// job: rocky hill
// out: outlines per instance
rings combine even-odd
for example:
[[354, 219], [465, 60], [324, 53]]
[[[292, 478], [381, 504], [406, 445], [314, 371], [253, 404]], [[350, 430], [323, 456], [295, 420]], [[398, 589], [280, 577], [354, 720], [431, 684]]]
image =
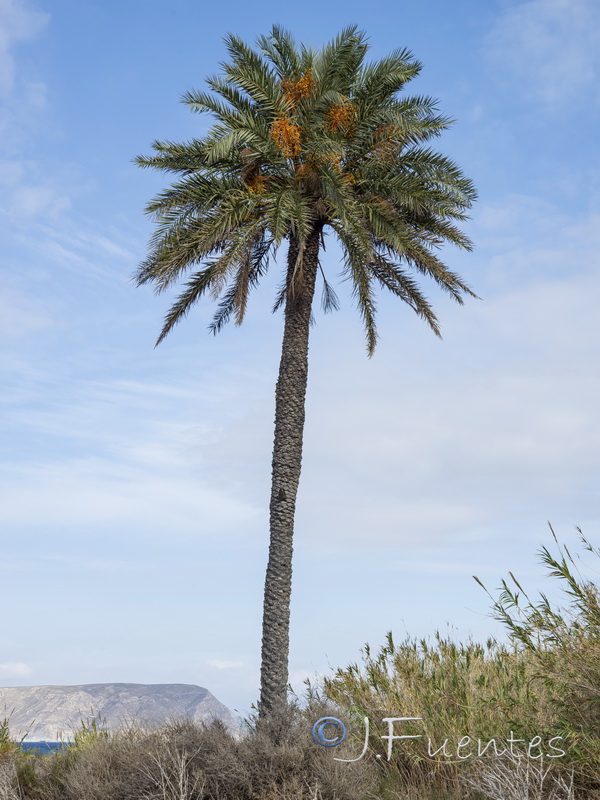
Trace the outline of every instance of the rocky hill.
[[106, 730], [115, 730], [133, 721], [143, 724], [159, 724], [167, 720], [185, 717], [200, 722], [218, 718], [234, 731], [238, 726], [231, 712], [206, 689], [195, 685], [183, 684], [151, 684], [105, 683], [74, 686], [43, 686], [0, 688], [0, 721], [8, 716], [11, 738], [19, 740], [26, 736], [27, 741], [55, 741], [71, 739], [73, 731], [81, 727], [81, 720], [89, 721], [95, 717]]

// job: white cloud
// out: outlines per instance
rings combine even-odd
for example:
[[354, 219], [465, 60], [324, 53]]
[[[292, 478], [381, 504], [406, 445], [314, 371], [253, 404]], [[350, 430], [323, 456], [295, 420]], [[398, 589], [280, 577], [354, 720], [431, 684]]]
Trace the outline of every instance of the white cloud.
[[139, 533], [168, 535], [192, 533], [209, 537], [230, 528], [241, 528], [257, 516], [257, 511], [226, 492], [222, 492], [186, 473], [186, 469], [157, 469], [157, 464], [132, 464], [120, 459], [91, 457], [70, 459], [53, 459], [52, 463], [30, 462], [24, 465], [5, 463], [3, 467], [3, 486], [0, 492], [0, 518], [3, 529], [72, 530], [95, 531], [108, 526], [116, 530], [126, 529]]
[[[596, 311], [600, 288], [597, 219], [593, 214], [576, 222], [544, 204], [522, 203], [515, 210], [501, 205], [479, 220], [482, 245], [481, 267], [487, 271], [489, 297], [456, 310], [444, 322], [444, 342], [384, 338], [373, 361], [336, 361], [335, 381], [329, 377], [333, 354], [321, 359], [314, 350], [297, 529], [301, 538], [333, 547], [354, 543], [362, 546], [401, 545], [430, 546], [449, 537], [466, 542], [518, 519], [566, 519], [572, 524], [598, 517], [593, 487], [600, 478], [600, 432], [596, 421], [600, 401], [600, 377], [591, 366], [600, 362], [600, 319]], [[501, 235], [506, 226], [512, 237], [502, 251]], [[520, 221], [513, 222], [512, 214], [525, 210]], [[316, 385], [323, 387], [315, 399]]]
[[[189, 456], [191, 422], [184, 404], [192, 401], [190, 389], [133, 382], [111, 384], [85, 384], [77, 390], [74, 386], [69, 399], [53, 402], [44, 383], [34, 388], [31, 396], [21, 395], [19, 402], [5, 404], [4, 419], [10, 428], [29, 432], [39, 442], [50, 441], [51, 456], [22, 457], [18, 449], [0, 467], [3, 478], [0, 490], [0, 528], [14, 530], [79, 530], [96, 531], [101, 528], [128, 529], [134, 533], [168, 535], [204, 532], [209, 537], [226, 530], [243, 530], [262, 514], [251, 501], [240, 497], [230, 486], [215, 484], [210, 477], [210, 459], [199, 472], [196, 460]], [[166, 422], [159, 417], [167, 399], [172, 403], [178, 403], [180, 415], [178, 421]], [[196, 447], [213, 437], [211, 429], [196, 426], [191, 437]], [[36, 392], [42, 399], [42, 408], [37, 408]], [[200, 393], [192, 395], [198, 401]]]
[[207, 665], [215, 668], [221, 670], [227, 670], [236, 669], [240, 668], [244, 666], [243, 662], [237, 661], [227, 660], [211, 659], [206, 662]]
[[496, 72], [501, 77], [508, 75], [517, 81], [512, 91], [522, 91], [533, 101], [555, 106], [585, 97], [587, 102], [598, 96], [596, 90], [600, 72], [600, 7], [595, 0], [522, 0], [510, 2], [485, 41], [486, 54], [492, 58]]
[[[373, 381], [370, 387], [380, 398], [369, 403], [362, 392], [347, 404], [334, 428], [323, 419], [307, 441], [305, 479], [299, 513], [301, 536], [327, 543], [351, 542], [373, 547], [395, 543], [423, 545], [453, 537], [464, 539], [483, 527], [511, 518], [519, 508], [521, 517], [538, 513], [540, 520], [572, 514], [572, 523], [595, 514], [595, 502], [589, 488], [600, 474], [600, 438], [596, 424], [600, 395], [600, 380], [576, 371], [532, 371], [528, 376], [521, 368], [469, 375], [462, 371], [449, 381], [428, 381], [401, 398], [398, 377], [386, 386], [384, 381]], [[374, 415], [368, 423], [355, 424], [367, 414]], [[334, 460], [326, 451], [337, 449]], [[343, 428], [353, 433], [344, 437]]]
[[0, 297], [0, 334], [5, 339], [16, 339], [32, 333], [36, 333], [50, 327], [54, 324], [41, 301], [13, 289], [6, 285]]
[[35, 185], [31, 186], [20, 186], [16, 188], [12, 196], [11, 205], [13, 213], [17, 218], [27, 220], [40, 215], [57, 215], [68, 209], [70, 205], [69, 199], [57, 192], [55, 188], [47, 185]]
[[0, 663], [0, 681], [9, 678], [23, 678], [33, 674], [33, 669], [28, 664], [21, 662], [7, 662], [3, 663]]
[[8, 94], [14, 87], [16, 68], [13, 50], [18, 43], [33, 38], [39, 34], [48, 23], [50, 16], [35, 9], [22, 0], [0, 0], [0, 92]]
[[[76, 273], [89, 275], [97, 279], [105, 279], [114, 284], [115, 280], [122, 282], [127, 275], [120, 266], [126, 263], [128, 270], [139, 260], [139, 255], [127, 241], [123, 242], [123, 231], [108, 228], [112, 238], [99, 233], [89, 220], [81, 220], [77, 225], [73, 225], [63, 219], [60, 225], [39, 224], [36, 231], [37, 235], [31, 246], [33, 250], [53, 264]], [[87, 190], [81, 183], [76, 188], [76, 176], [70, 183], [65, 180], [62, 186], [55, 186], [52, 207], [53, 213], [57, 216], [71, 203], [67, 198]]]
[[1, 233], [5, 241], [13, 238], [15, 225], [26, 227], [30, 239], [36, 238], [31, 228], [33, 222], [39, 219], [55, 221], [71, 206], [72, 198], [83, 190], [77, 168], [69, 164], [55, 165], [47, 158], [40, 162], [38, 145], [32, 148], [32, 140], [37, 136], [51, 137], [54, 126], [48, 113], [46, 84], [35, 75], [29, 77], [16, 56], [16, 48], [20, 43], [32, 40], [42, 32], [50, 19], [49, 15], [38, 10], [25, 0], [0, 0], [0, 96], [3, 100], [0, 116], [0, 192], [2, 199], [0, 203], [0, 223], [6, 222], [6, 230]]
[[7, 231], [14, 239], [20, 229], [26, 231], [26, 236], [21, 241], [35, 247], [44, 254], [44, 260], [55, 255], [52, 252], [53, 240], [59, 235], [66, 239], [69, 233], [66, 228], [59, 234], [52, 235], [53, 230], [47, 223], [58, 221], [70, 207], [72, 199], [86, 189], [79, 180], [78, 171], [75, 167], [66, 164], [48, 174], [48, 169], [44, 169], [34, 161], [11, 158], [0, 161], [0, 188], [2, 192], [2, 203], [0, 207], [0, 215], [8, 222]]

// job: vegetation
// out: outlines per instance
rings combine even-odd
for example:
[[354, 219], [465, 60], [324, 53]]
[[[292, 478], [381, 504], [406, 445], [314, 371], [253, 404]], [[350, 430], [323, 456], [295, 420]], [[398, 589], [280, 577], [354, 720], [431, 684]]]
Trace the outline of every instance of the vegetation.
[[249, 293], [259, 282], [282, 243], [287, 245], [286, 267], [274, 310], [284, 307], [284, 331], [277, 388], [270, 510], [270, 545], [264, 597], [260, 715], [284, 708], [287, 701], [290, 606], [294, 517], [301, 466], [307, 380], [309, 333], [317, 275], [322, 276], [324, 310], [338, 307], [337, 298], [319, 260], [328, 233], [335, 235], [343, 251], [342, 275], [349, 280], [365, 327], [369, 356], [377, 342], [375, 288], [386, 289], [408, 305], [439, 335], [438, 320], [413, 275], [427, 275], [459, 302], [473, 291], [435, 253], [446, 242], [469, 251], [471, 243], [458, 227], [476, 196], [473, 185], [453, 162], [431, 149], [427, 143], [450, 126], [430, 97], [401, 97], [403, 88], [422, 68], [408, 50], [398, 50], [378, 62], [366, 63], [367, 37], [352, 26], [320, 50], [296, 45], [289, 34], [275, 26], [269, 36], [258, 38], [256, 51], [232, 34], [225, 41], [230, 58], [221, 75], [206, 80], [211, 92], [189, 91], [183, 98], [193, 111], [211, 113], [217, 120], [205, 137], [184, 143], [154, 142], [154, 156], [136, 158], [139, 165], [177, 174], [178, 180], [146, 206], [158, 223], [148, 256], [136, 274], [137, 285], [151, 283], [159, 293], [184, 280], [184, 289], [168, 313], [158, 344], [206, 293], [219, 302], [211, 328], [216, 334], [231, 317], [240, 325], [246, 313]]
[[[363, 664], [341, 669], [310, 693], [305, 708], [293, 707], [259, 725], [250, 720], [245, 736], [236, 738], [219, 723], [202, 728], [184, 720], [153, 731], [133, 728], [110, 736], [98, 726], [84, 725], [73, 746], [50, 755], [29, 755], [10, 742], [6, 724], [0, 750], [0, 800], [289, 800], [600, 800], [600, 731], [598, 723], [600, 609], [598, 585], [583, 576], [582, 558], [575, 558], [561, 545], [556, 557], [544, 547], [541, 560], [565, 590], [566, 607], [552, 605], [545, 594], [533, 602], [510, 573], [511, 586], [503, 580], [498, 600], [492, 598], [493, 614], [507, 626], [508, 642], [456, 643], [437, 634], [432, 641], [408, 639], [397, 644], [390, 633], [387, 642], [376, 655], [365, 646]], [[326, 715], [344, 720], [350, 736], [336, 749], [317, 746], [310, 735], [313, 724]], [[386, 726], [382, 719], [392, 717], [421, 717], [418, 721], [395, 723], [395, 734], [421, 734], [421, 739], [393, 741], [391, 759], [387, 761]], [[365, 715], [371, 724], [365, 757], [345, 764], [334, 759], [357, 759], [364, 745]], [[582, 535], [585, 552], [600, 556]]]
[[131, 729], [108, 736], [84, 737], [84, 742], [50, 755], [23, 754], [0, 766], [0, 781], [5, 777], [4, 793], [0, 782], [0, 800], [161, 800], [298, 800], [303, 797], [318, 800], [351, 800], [366, 796], [373, 785], [372, 770], [361, 765], [350, 769], [331, 761], [330, 753], [316, 746], [307, 732], [304, 716], [290, 709], [283, 718], [273, 714], [261, 728], [253, 726], [242, 740], [233, 737], [218, 721], [208, 726], [197, 726], [188, 721], [175, 722], [159, 730]]
[[9, 717], [5, 717], [0, 720], [0, 758], [5, 758], [13, 753], [17, 747], [16, 743], [11, 740], [9, 730]]
[[[387, 643], [375, 654], [366, 646], [362, 667], [354, 664], [325, 681], [325, 695], [353, 713], [357, 726], [366, 715], [371, 721], [370, 753], [385, 755], [385, 740], [379, 738], [388, 731], [380, 719], [391, 716], [422, 717], [420, 722], [404, 723], [398, 733], [421, 734], [421, 739], [402, 741], [388, 767], [386, 785], [413, 791], [418, 798], [463, 797], [465, 786], [498, 792], [487, 797], [526, 798], [570, 797], [569, 791], [578, 791], [577, 797], [600, 797], [600, 611], [598, 585], [582, 575], [583, 567], [574, 560], [566, 546], [560, 546], [556, 557], [543, 547], [540, 556], [551, 577], [560, 579], [567, 601], [566, 608], [553, 607], [545, 593], [536, 601], [530, 600], [511, 572], [510, 578], [515, 590], [503, 579], [498, 600], [491, 596], [493, 615], [505, 624], [509, 639], [505, 644], [490, 638], [485, 645], [470, 641], [464, 645], [436, 634], [434, 641], [407, 639], [397, 645], [389, 633]], [[600, 557], [600, 550], [593, 548], [580, 532], [585, 551]], [[527, 770], [531, 793], [526, 795], [523, 783]], [[477, 755], [489, 745], [483, 758]], [[507, 751], [500, 759], [495, 755]]]

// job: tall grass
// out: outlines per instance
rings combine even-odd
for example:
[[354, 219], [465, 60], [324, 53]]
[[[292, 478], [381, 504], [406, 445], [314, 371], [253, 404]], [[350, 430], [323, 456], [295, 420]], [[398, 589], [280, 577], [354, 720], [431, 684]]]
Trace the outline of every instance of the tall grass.
[[[534, 683], [541, 688], [558, 725], [564, 729], [570, 741], [572, 758], [579, 770], [589, 776], [590, 783], [600, 794], [600, 593], [597, 583], [584, 575], [582, 556], [573, 557], [566, 545], [560, 545], [551, 526], [549, 526], [559, 552], [554, 557], [547, 548], [542, 548], [540, 555], [542, 563], [548, 568], [548, 575], [560, 582], [566, 602], [564, 606], [554, 607], [543, 593], [536, 601], [532, 600], [514, 577], [510, 576], [515, 588], [503, 580], [500, 598], [492, 604], [494, 616], [506, 626], [511, 639], [519, 648], [531, 666]], [[578, 528], [582, 549], [596, 559], [600, 558], [600, 549], [593, 546]]]
[[[600, 797], [600, 610], [598, 586], [582, 574], [582, 568], [552, 532], [559, 552], [554, 556], [544, 547], [539, 555], [551, 578], [558, 579], [567, 604], [554, 608], [545, 594], [533, 601], [510, 572], [510, 584], [502, 579], [498, 599], [492, 599], [492, 615], [504, 624], [508, 638], [504, 644], [492, 638], [483, 645], [475, 642], [457, 643], [436, 633], [432, 642], [408, 638], [396, 644], [391, 633], [377, 653], [365, 646], [362, 662], [338, 671], [324, 682], [324, 695], [353, 714], [357, 726], [365, 715], [371, 721], [370, 753], [381, 758], [386, 774], [383, 785], [410, 796], [411, 787], [417, 797], [465, 797], [467, 787], [480, 786], [482, 794], [505, 774], [522, 775], [525, 762], [531, 762], [529, 772], [532, 781], [536, 762], [543, 765], [535, 775], [544, 777], [548, 797], [575, 790], [583, 797]], [[422, 738], [397, 742], [391, 763], [385, 762], [387, 725], [379, 721], [389, 716], [422, 718], [420, 722], [403, 723], [401, 734], [420, 734]], [[597, 558], [600, 554], [579, 531], [584, 550]], [[479, 752], [491, 739], [496, 740], [480, 758]], [[430, 757], [446, 741], [446, 749]], [[497, 754], [507, 749], [502, 761]]]

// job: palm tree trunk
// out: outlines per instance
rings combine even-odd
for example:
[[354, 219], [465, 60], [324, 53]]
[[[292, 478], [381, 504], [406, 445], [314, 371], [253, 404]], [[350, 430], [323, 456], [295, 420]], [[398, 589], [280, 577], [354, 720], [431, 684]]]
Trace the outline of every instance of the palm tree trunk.
[[275, 430], [272, 464], [272, 483], [270, 505], [270, 548], [265, 584], [263, 615], [260, 714], [262, 719], [287, 705], [290, 606], [294, 520], [297, 492], [300, 478], [308, 366], [308, 345], [312, 303], [315, 287], [320, 239], [322, 226], [318, 225], [308, 237], [303, 254], [302, 272], [291, 292], [298, 253], [298, 242], [294, 237], [290, 240], [287, 277], [288, 295], [285, 308], [285, 322], [279, 373], [276, 389]]

